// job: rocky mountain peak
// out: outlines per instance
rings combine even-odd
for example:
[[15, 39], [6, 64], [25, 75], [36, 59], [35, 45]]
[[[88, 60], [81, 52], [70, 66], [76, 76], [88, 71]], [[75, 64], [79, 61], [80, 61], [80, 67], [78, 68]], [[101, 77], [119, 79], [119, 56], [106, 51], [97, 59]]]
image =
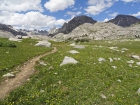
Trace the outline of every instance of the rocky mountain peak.
[[109, 22], [113, 23], [119, 26], [126, 27], [128, 27], [133, 24], [138, 23], [140, 22], [140, 19], [136, 17], [129, 15], [119, 15], [115, 17], [115, 18], [108, 21]]
[[64, 23], [64, 25], [59, 29], [57, 33], [54, 34], [62, 33], [67, 34], [69, 33], [74, 29], [80, 25], [81, 25], [85, 23], [89, 23], [93, 24], [97, 22], [97, 21], [94, 20], [90, 17], [83, 15], [81, 16], [79, 16], [75, 17], [68, 22], [69, 23]]

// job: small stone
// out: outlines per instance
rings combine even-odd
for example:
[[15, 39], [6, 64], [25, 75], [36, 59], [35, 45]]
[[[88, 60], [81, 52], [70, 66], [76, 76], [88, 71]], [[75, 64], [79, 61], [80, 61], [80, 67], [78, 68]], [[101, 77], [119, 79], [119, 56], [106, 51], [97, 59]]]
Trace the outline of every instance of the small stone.
[[119, 58], [112, 58], [115, 60], [122, 60]]
[[59, 86], [62, 82], [63, 81], [58, 81]]
[[136, 62], [137, 65], [140, 66], [140, 62]]
[[70, 44], [70, 46], [75, 46], [75, 43], [71, 43], [73, 44]]
[[45, 91], [44, 90], [40, 90], [40, 93], [44, 93]]
[[111, 66], [112, 68], [117, 69], [117, 67], [115, 66]]
[[50, 66], [49, 69], [50, 70], [54, 69], [54, 67], [52, 66]]
[[54, 73], [56, 75], [59, 73]]
[[116, 81], [121, 82], [121, 80], [119, 79]]
[[107, 58], [111, 61], [109, 62], [113, 62], [113, 59], [111, 58]]
[[107, 61], [103, 58], [99, 58], [98, 61], [100, 62], [104, 62]]
[[10, 73], [6, 73], [8, 74], [3, 75], [3, 77], [11, 78], [15, 77], [15, 75]]
[[42, 64], [40, 65], [46, 66], [48, 64], [46, 64], [42, 61], [38, 63]]
[[129, 49], [125, 48], [123, 48], [121, 49], [127, 51]]
[[108, 98], [103, 94], [99, 95], [104, 99]]
[[135, 62], [132, 60], [129, 61], [126, 61], [127, 63], [132, 64]]
[[132, 64], [127, 65], [130, 67], [132, 67]]
[[74, 54], [79, 53], [79, 52], [75, 50], [72, 50], [68, 52]]
[[139, 96], [140, 94], [140, 87], [137, 92], [138, 94]]
[[82, 45], [75, 45], [74, 48], [83, 49], [86, 47]]
[[121, 53], [124, 53], [126, 51], [121, 51]]

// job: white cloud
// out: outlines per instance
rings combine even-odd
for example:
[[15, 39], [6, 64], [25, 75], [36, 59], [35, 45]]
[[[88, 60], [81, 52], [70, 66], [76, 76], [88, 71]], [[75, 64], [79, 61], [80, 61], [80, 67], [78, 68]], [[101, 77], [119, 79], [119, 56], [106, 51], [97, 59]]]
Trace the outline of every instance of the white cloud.
[[67, 11], [67, 13], [65, 14], [70, 15], [80, 15], [81, 14], [80, 10], [79, 12], [75, 12]]
[[110, 20], [107, 18], [106, 19], [105, 18], [103, 22], [106, 22]]
[[128, 2], [140, 2], [140, 0], [123, 0], [121, 1]]
[[67, 11], [66, 15], [67, 13], [67, 15], [71, 15], [71, 18], [75, 18], [74, 17], [81, 14], [81, 12], [80, 11], [76, 12]]
[[112, 6], [113, 4], [116, 0], [112, 1], [113, 0], [88, 0], [88, 3], [89, 5], [85, 10], [87, 13], [88, 14], [96, 15], [102, 12], [106, 9]]
[[114, 17], [118, 15], [118, 12], [114, 12], [113, 14], [109, 14], [109, 16]]
[[42, 12], [43, 10], [43, 8], [41, 6], [41, 0], [0, 0], [0, 10], [3, 11], [19, 12], [23, 12], [21, 11], [25, 12], [29, 10], [36, 10]]
[[28, 12], [25, 14], [15, 13], [3, 11], [1, 12], [0, 13], [0, 23], [12, 25], [16, 27], [19, 27], [25, 29], [30, 29], [34, 28], [37, 29], [41, 29], [42, 27], [49, 28], [47, 29], [51, 28], [56, 25], [61, 25], [66, 21], [62, 19], [56, 20], [56, 18], [51, 16], [44, 15], [39, 12], [35, 12], [31, 11], [32, 12]]
[[73, 0], [49, 0], [48, 3], [47, 1], [45, 5], [44, 5], [46, 9], [50, 10], [50, 12], [56, 12], [60, 10], [63, 10], [69, 7], [74, 5], [75, 3], [75, 1]]
[[139, 15], [140, 17], [140, 10], [138, 13], [134, 14], [131, 15], [138, 17]]
[[63, 19], [59, 19], [58, 21], [57, 19], [55, 25], [62, 25], [67, 21]]

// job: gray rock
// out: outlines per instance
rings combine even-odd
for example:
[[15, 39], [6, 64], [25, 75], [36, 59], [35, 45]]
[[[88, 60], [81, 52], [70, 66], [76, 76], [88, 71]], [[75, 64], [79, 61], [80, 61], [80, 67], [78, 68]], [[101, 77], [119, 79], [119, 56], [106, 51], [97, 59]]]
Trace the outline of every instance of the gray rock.
[[108, 58], [110, 62], [113, 62], [113, 59], [112, 58]]
[[44, 66], [48, 65], [46, 64], [42, 61], [39, 62], [39, 63]]
[[135, 62], [132, 60], [129, 61], [126, 61], [127, 63], [132, 64]]
[[79, 52], [75, 50], [71, 50], [71, 51], [68, 52], [74, 54], [80, 53]]
[[21, 39], [13, 38], [9, 38], [10, 41], [16, 41], [21, 42], [23, 40]]
[[112, 68], [117, 69], [117, 66], [111, 66]]
[[86, 47], [82, 45], [75, 45], [74, 48], [83, 49]]
[[140, 66], [140, 62], [136, 62], [137, 65]]
[[71, 57], [65, 56], [64, 60], [63, 61], [60, 65], [61, 66], [68, 64], [77, 64], [79, 62], [77, 61], [73, 58]]
[[140, 87], [137, 92], [138, 94], [139, 96], [140, 94]]
[[107, 61], [103, 58], [99, 58], [98, 61], [100, 62], [104, 62]]
[[36, 44], [34, 45], [37, 46], [42, 46], [51, 47], [51, 43], [47, 41], [40, 41]]
[[11, 73], [6, 73], [8, 74], [3, 75], [3, 77], [11, 78], [15, 77], [15, 75]]
[[136, 55], [132, 55], [131, 57], [135, 59], [140, 60], [140, 57]]

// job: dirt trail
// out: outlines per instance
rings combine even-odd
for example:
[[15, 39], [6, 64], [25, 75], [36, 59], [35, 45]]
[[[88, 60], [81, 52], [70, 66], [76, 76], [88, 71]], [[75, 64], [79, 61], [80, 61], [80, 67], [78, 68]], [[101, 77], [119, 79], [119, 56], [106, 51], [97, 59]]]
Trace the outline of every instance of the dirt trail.
[[34, 70], [35, 62], [41, 60], [39, 59], [45, 56], [56, 52], [57, 50], [55, 46], [54, 49], [52, 51], [41, 55], [33, 58], [33, 59], [30, 60], [25, 63], [26, 65], [21, 66], [20, 68], [21, 72], [20, 72], [13, 78], [9, 79], [5, 81], [0, 84], [0, 100], [4, 99], [6, 95], [7, 95], [13, 90], [21, 85], [26, 81], [27, 81], [28, 78], [35, 72]]

